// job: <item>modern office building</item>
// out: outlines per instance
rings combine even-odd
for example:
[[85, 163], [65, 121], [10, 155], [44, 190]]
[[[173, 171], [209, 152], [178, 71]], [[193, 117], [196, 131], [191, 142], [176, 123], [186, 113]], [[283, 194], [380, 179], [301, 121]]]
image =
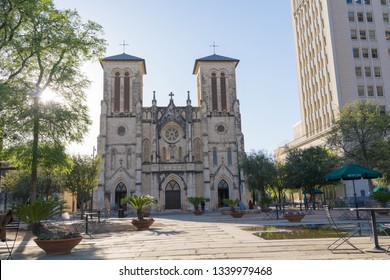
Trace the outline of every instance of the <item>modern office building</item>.
[[374, 101], [383, 106], [383, 110], [389, 110], [390, 104], [390, 0], [291, 0], [291, 6], [298, 81], [298, 86], [301, 120], [294, 127], [294, 140], [286, 145], [277, 149], [274, 156], [282, 160], [287, 148], [306, 148], [324, 143], [324, 137], [337, 117], [340, 108], [358, 99]]

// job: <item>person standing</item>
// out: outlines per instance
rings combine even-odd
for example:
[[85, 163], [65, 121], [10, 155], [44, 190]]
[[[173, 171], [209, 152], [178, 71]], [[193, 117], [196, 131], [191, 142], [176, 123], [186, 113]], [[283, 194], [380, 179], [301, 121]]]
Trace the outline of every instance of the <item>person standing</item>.
[[306, 195], [304, 197], [304, 204], [305, 210], [308, 210], [309, 208], [309, 201]]
[[249, 200], [248, 206], [249, 204], [249, 209], [253, 209], [253, 205], [254, 207], [252, 200]]
[[204, 199], [201, 203], [201, 209], [204, 214], [205, 212], [205, 203]]

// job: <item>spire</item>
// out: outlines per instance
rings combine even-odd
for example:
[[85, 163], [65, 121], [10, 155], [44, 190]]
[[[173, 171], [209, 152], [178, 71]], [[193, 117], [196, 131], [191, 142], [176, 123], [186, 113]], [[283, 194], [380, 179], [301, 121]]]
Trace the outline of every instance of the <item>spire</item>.
[[157, 105], [157, 102], [155, 98], [155, 91], [153, 91], [153, 94], [152, 105], [155, 106]]
[[187, 98], [187, 106], [191, 106], [190, 91], [187, 91], [187, 95], [188, 93]]

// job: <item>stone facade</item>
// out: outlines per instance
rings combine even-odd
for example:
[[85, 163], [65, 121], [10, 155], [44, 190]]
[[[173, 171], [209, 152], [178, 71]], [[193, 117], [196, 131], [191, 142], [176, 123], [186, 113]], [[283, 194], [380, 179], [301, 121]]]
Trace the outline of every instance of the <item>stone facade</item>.
[[189, 210], [193, 207], [188, 203], [187, 197], [202, 196], [207, 199], [206, 209], [214, 210], [221, 206], [223, 198], [238, 199], [245, 203], [247, 196], [244, 179], [239, 169], [239, 160], [244, 151], [244, 139], [241, 129], [241, 120], [236, 90], [235, 70], [239, 60], [217, 55], [213, 55], [196, 60], [193, 71], [197, 78], [198, 90], [198, 106], [193, 106], [189, 94], [185, 106], [176, 106], [171, 92], [168, 106], [158, 106], [154, 93], [151, 107], [143, 107], [143, 77], [146, 73], [145, 60], [126, 54], [122, 54], [101, 59], [104, 76], [103, 100], [101, 102], [100, 133], [98, 137], [98, 153], [102, 158], [100, 182], [94, 194], [94, 208], [114, 208], [120, 206], [120, 199], [126, 195], [134, 195], [149, 194], [156, 198], [158, 204], [154, 210], [163, 211], [169, 209]]

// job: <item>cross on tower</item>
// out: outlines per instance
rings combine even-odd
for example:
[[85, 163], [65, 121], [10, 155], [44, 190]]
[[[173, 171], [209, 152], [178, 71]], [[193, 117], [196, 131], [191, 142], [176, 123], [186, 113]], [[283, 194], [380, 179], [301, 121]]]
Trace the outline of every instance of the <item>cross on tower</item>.
[[174, 95], [171, 91], [169, 95], [171, 98], [172, 101]]
[[219, 47], [219, 45], [216, 45], [214, 40], [212, 45], [209, 46], [212, 47], [213, 47], [214, 51], [214, 55], [215, 53], [216, 46], [217, 47]]
[[124, 39], [122, 44], [118, 44], [123, 46], [123, 53], [125, 53], [125, 46], [129, 46], [129, 44], [126, 44], [125, 41]]

